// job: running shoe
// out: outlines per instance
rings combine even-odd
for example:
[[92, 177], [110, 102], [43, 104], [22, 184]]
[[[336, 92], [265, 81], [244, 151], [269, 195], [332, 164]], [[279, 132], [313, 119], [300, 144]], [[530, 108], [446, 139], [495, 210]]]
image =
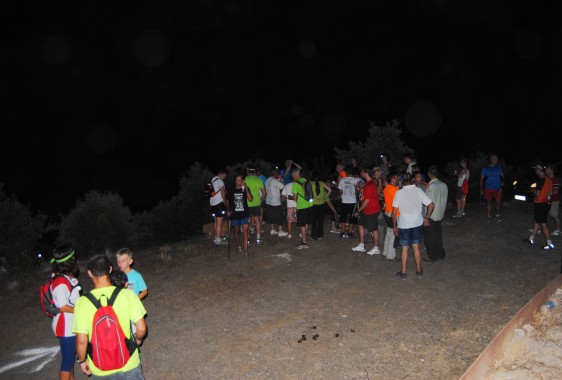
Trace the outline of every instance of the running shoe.
[[284, 231], [281, 231], [277, 233], [278, 237], [284, 237], [289, 235], [288, 233]]
[[562, 232], [561, 231], [557, 229], [558, 230], [554, 230], [551, 234], [553, 236], [561, 236], [562, 234]]
[[308, 244], [306, 244], [302, 242], [299, 244], [294, 248], [299, 249], [307, 249], [309, 248]]
[[270, 235], [275, 236], [277, 236], [278, 235], [278, 231], [274, 229], [273, 229], [270, 231]]
[[402, 280], [406, 280], [407, 277], [407, 273], [403, 273], [401, 271], [397, 272], [394, 274]]
[[367, 252], [367, 254], [372, 255], [376, 255], [381, 254], [381, 251], [379, 247], [378, 246], [374, 246], [372, 249]]
[[552, 243], [546, 245], [542, 248], [545, 250], [551, 250], [555, 248], [554, 244]]
[[423, 276], [423, 269], [422, 269], [418, 272], [417, 270], [416, 273], [416, 277], [418, 278], [422, 278]]
[[359, 244], [351, 249], [354, 251], [359, 252], [366, 252], [366, 250], [364, 246], [364, 244]]
[[463, 216], [464, 215], [460, 213], [456, 213], [458, 214], [453, 215], [453, 218], [459, 218]]

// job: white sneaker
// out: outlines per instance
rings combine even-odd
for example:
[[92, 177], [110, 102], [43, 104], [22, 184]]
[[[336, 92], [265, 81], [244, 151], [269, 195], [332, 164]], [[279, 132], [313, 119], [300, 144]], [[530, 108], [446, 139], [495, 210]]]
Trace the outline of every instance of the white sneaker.
[[293, 238], [292, 237], [292, 234], [288, 234], [287, 237], [289, 239]]
[[562, 232], [559, 230], [555, 230], [550, 234], [553, 236], [558, 236], [562, 235]]
[[283, 237], [288, 236], [288, 233], [284, 231], [281, 231], [276, 234], [280, 237]]
[[226, 242], [219, 238], [220, 239], [215, 239], [213, 240], [213, 244], [218, 245], [223, 245], [228, 243]]
[[381, 254], [381, 251], [379, 247], [378, 246], [374, 246], [372, 249], [367, 252], [367, 254], [372, 255], [376, 255]]
[[360, 252], [365, 252], [366, 250], [364, 246], [364, 244], [360, 244], [362, 243], [359, 244], [355, 247], [352, 248], [353, 251]]
[[275, 236], [278, 235], [278, 231], [274, 229], [273, 228], [270, 232], [270, 236], [271, 235]]

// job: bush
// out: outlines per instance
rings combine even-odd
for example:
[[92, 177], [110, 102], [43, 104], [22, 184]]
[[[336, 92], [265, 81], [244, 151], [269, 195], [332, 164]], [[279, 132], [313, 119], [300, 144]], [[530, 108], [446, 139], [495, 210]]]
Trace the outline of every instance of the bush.
[[130, 243], [134, 233], [132, 212], [123, 204], [123, 200], [118, 194], [110, 193], [101, 193], [94, 190], [85, 195], [83, 199], [77, 201], [76, 206], [61, 220], [59, 242], [66, 242], [72, 244], [79, 256], [86, 257], [109, 250], [116, 250]]
[[0, 232], [0, 257], [4, 257], [5, 263], [12, 270], [25, 270], [31, 267], [34, 262], [33, 252], [37, 247], [42, 236], [54, 228], [52, 225], [47, 225], [47, 217], [42, 214], [33, 214], [29, 206], [21, 203], [14, 197], [6, 196], [3, 189], [3, 185], [0, 183]]
[[392, 167], [399, 168], [403, 165], [402, 159], [403, 153], [414, 153], [414, 150], [408, 147], [400, 138], [402, 131], [399, 121], [393, 120], [390, 122], [386, 122], [384, 126], [379, 126], [372, 122], [368, 131], [369, 134], [365, 142], [356, 143], [352, 141], [349, 142], [349, 150], [334, 148], [337, 161], [346, 165], [350, 163], [352, 157], [356, 157], [358, 161], [359, 166], [366, 167], [371, 167], [375, 165], [380, 165], [381, 161], [380, 156], [381, 153], [387, 153]]

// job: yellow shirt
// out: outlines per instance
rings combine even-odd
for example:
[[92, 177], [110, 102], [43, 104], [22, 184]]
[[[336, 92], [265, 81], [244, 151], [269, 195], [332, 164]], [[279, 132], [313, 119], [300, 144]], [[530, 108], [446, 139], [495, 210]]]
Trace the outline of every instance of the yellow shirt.
[[[146, 311], [140, 299], [131, 290], [122, 290], [115, 301], [113, 307], [118, 318], [122, 329], [127, 338], [131, 338], [131, 322], [135, 323], [145, 316]], [[73, 333], [78, 334], [87, 334], [90, 342], [92, 335], [92, 327], [94, 315], [97, 309], [85, 296], [81, 296], [76, 303], [74, 311]], [[103, 371], [97, 368], [89, 356], [89, 366], [93, 374], [97, 376], [105, 376], [119, 372], [125, 372], [134, 369], [140, 365], [139, 351], [137, 349], [123, 368], [109, 371]], [[109, 287], [95, 288], [91, 292], [98, 301], [101, 297], [101, 304], [106, 305], [106, 299], [101, 295], [105, 295], [109, 299], [115, 288], [113, 285]]]

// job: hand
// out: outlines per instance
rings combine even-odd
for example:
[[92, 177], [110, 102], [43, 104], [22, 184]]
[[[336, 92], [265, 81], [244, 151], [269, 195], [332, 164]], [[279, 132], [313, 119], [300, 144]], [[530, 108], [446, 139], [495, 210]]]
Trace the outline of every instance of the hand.
[[90, 376], [92, 373], [89, 367], [88, 360], [87, 360], [79, 365], [82, 371], [85, 375]]
[[399, 235], [398, 231], [398, 227], [396, 226], [394, 227], [393, 228], [393, 232], [395, 236], [398, 236]]
[[429, 218], [424, 218], [423, 223], [424, 226], [430, 226], [431, 224], [429, 220]]

